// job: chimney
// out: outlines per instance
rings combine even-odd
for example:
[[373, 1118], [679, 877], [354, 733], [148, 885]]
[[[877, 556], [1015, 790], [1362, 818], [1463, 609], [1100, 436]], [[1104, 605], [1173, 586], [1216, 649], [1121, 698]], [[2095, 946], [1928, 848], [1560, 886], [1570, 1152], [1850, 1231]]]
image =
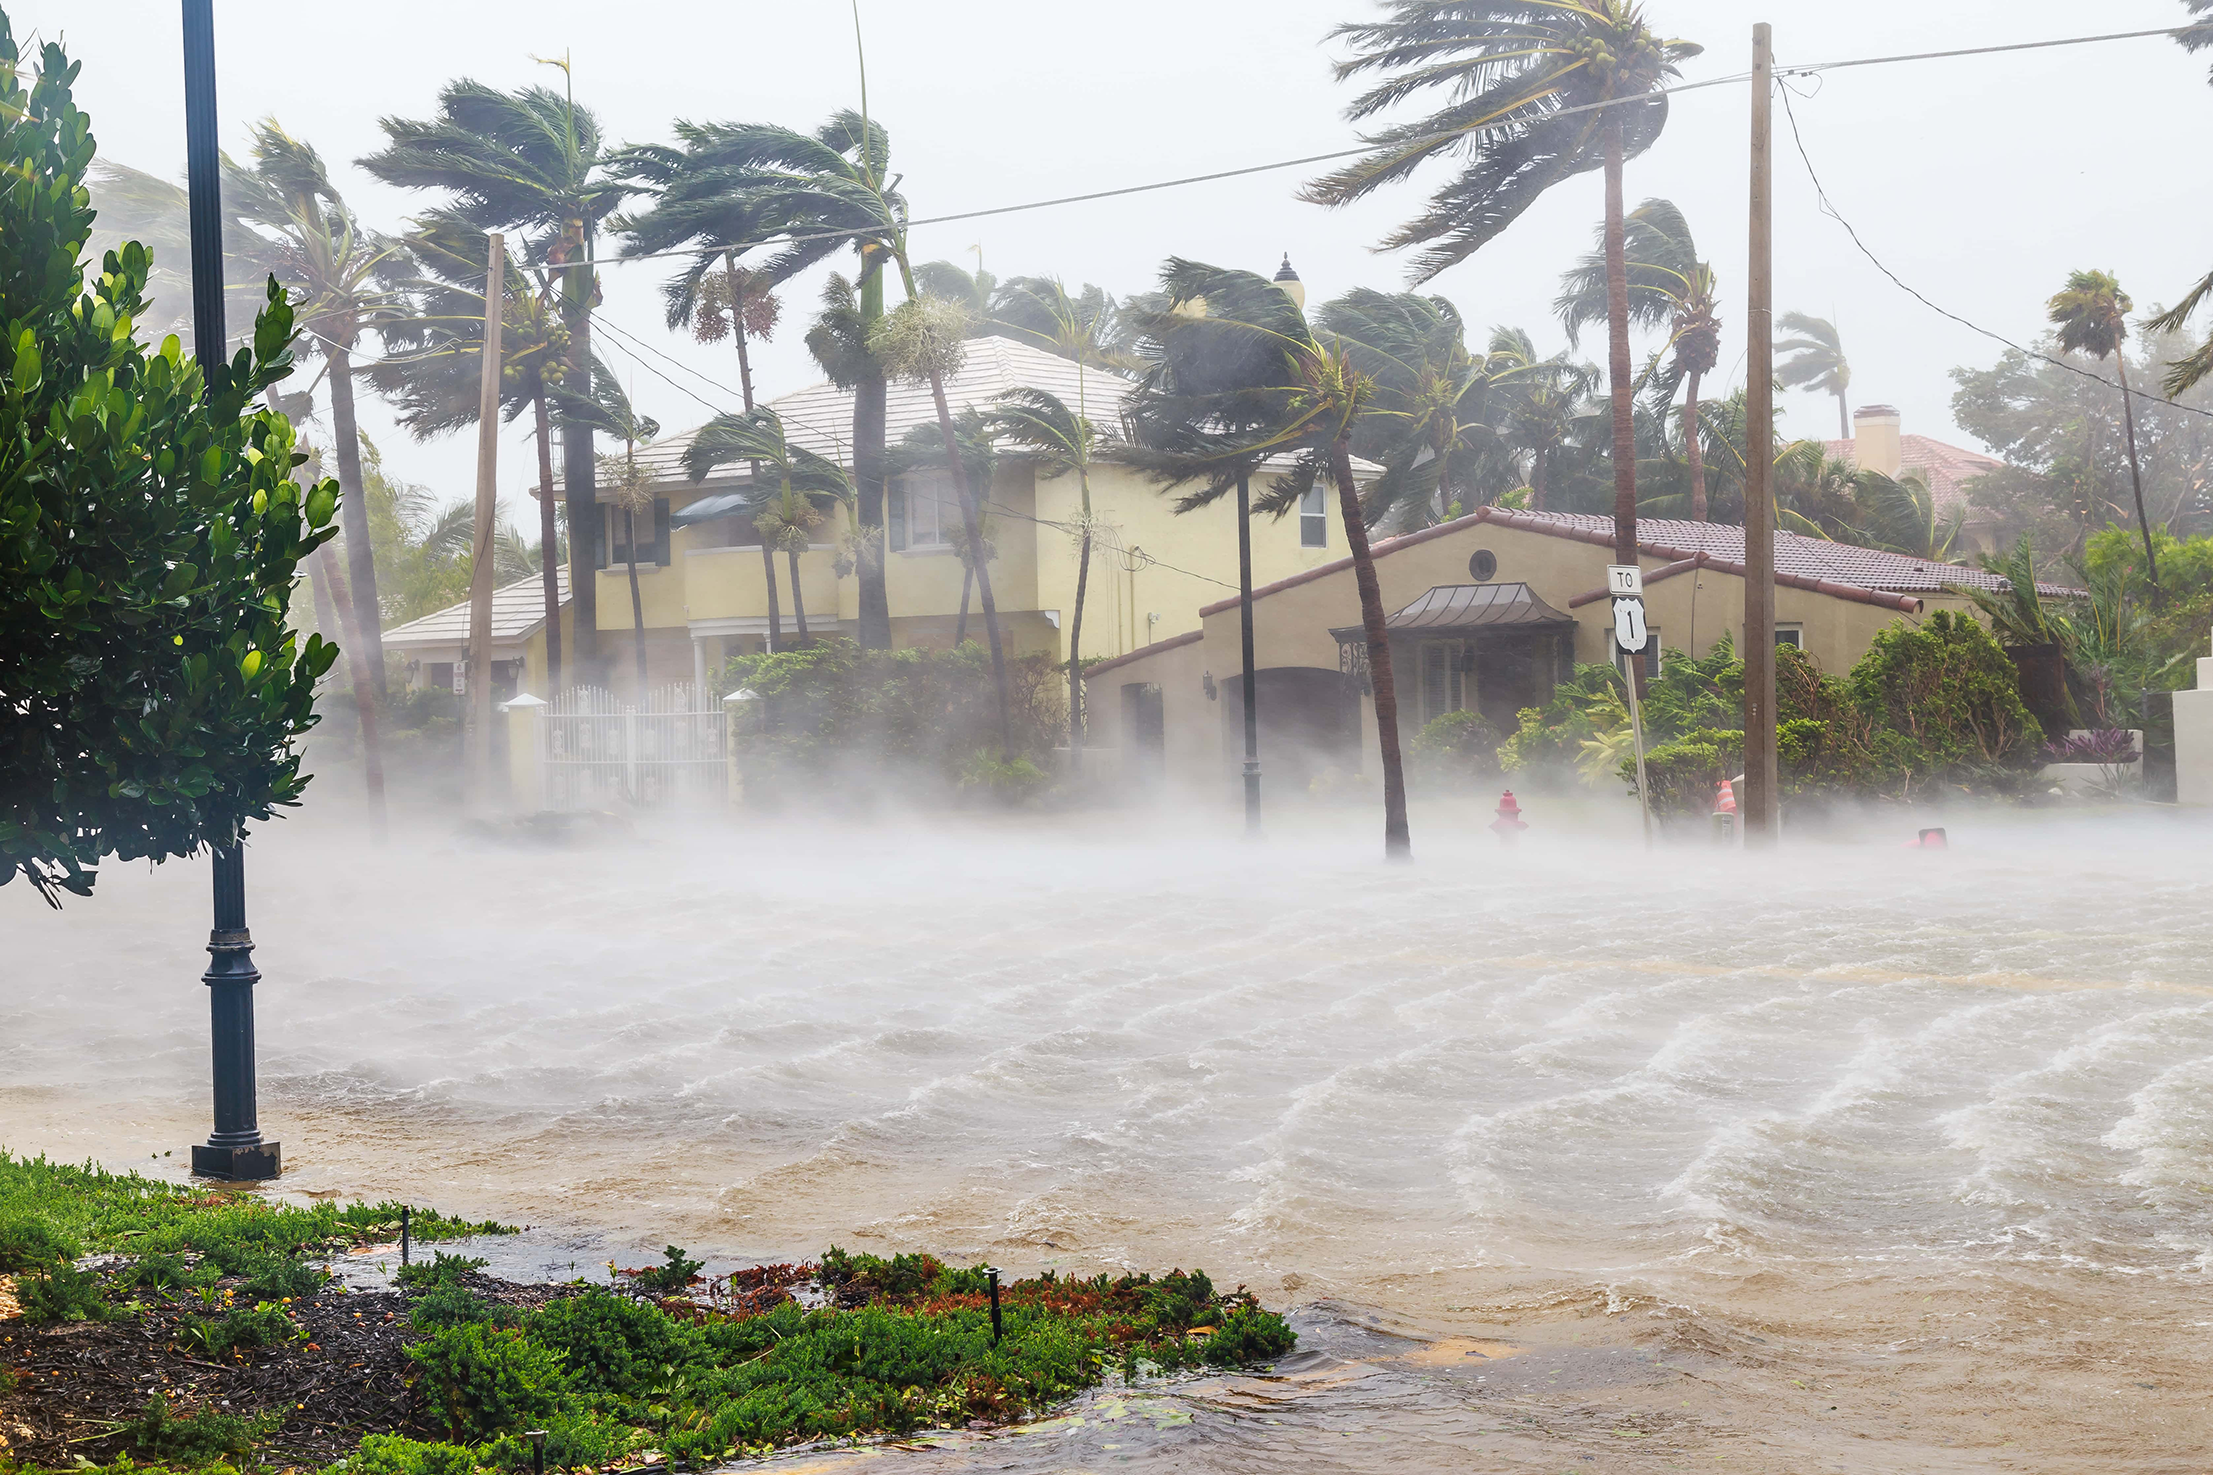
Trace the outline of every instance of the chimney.
[[1888, 477], [1897, 478], [1902, 467], [1901, 415], [1896, 407], [1880, 404], [1862, 406], [1853, 415], [1854, 431], [1853, 460], [1860, 469], [1874, 471]]
[[1280, 267], [1273, 280], [1291, 299], [1302, 312], [1305, 306], [1306, 294], [1303, 283], [1292, 266], [1286, 253]]

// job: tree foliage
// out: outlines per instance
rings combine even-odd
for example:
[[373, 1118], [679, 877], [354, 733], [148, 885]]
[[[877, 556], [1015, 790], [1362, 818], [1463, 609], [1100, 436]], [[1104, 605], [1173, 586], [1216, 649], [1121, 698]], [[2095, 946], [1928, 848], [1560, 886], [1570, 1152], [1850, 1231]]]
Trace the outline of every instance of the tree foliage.
[[79, 262], [94, 218], [84, 181], [95, 141], [70, 92], [78, 69], [50, 42], [28, 87], [12, 35], [0, 15], [0, 151], [13, 181], [0, 208], [0, 686], [0, 883], [20, 871], [51, 901], [63, 890], [87, 895], [100, 857], [160, 859], [238, 843], [245, 825], [297, 801], [305, 785], [296, 741], [313, 723], [312, 690], [337, 653], [317, 635], [299, 643], [285, 616], [297, 564], [330, 535], [337, 485], [298, 486], [293, 428], [281, 414], [249, 407], [291, 371], [292, 308], [273, 279], [248, 344], [229, 363], [187, 360], [175, 335], [150, 352], [132, 331], [145, 302], [151, 255], [135, 242], [107, 254], [88, 281]]

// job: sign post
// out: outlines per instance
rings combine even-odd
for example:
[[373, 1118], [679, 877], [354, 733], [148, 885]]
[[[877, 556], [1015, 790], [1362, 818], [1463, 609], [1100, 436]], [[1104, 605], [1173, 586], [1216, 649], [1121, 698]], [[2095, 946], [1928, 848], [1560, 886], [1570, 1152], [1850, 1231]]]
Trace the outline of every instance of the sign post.
[[[1642, 595], [1641, 566], [1609, 565], [1608, 583], [1611, 596], [1615, 644], [1625, 655], [1641, 655], [1647, 648], [1649, 637]], [[1646, 766], [1646, 752], [1635, 672], [1625, 673], [1643, 832], [1647, 849], [1652, 844], [1652, 827]]]

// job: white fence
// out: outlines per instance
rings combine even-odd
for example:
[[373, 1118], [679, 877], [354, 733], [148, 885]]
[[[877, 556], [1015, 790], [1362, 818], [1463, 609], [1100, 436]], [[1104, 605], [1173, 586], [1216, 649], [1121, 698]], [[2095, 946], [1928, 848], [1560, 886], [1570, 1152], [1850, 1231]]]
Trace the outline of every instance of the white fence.
[[701, 697], [689, 683], [649, 691], [643, 709], [618, 702], [611, 692], [595, 687], [566, 690], [538, 714], [540, 768], [544, 808], [559, 810], [658, 808], [726, 799], [728, 780], [726, 719], [723, 710], [703, 710]]

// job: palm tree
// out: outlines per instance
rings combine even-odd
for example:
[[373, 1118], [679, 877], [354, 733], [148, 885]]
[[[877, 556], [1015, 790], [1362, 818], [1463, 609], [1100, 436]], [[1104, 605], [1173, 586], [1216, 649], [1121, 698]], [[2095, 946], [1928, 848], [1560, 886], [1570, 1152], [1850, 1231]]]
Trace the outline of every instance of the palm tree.
[[[1710, 264], [1700, 260], [1689, 228], [1677, 206], [1664, 199], [1649, 199], [1629, 214], [1624, 225], [1625, 270], [1628, 282], [1628, 315], [1633, 326], [1667, 327], [1670, 338], [1661, 351], [1669, 356], [1667, 394], [1660, 403], [1671, 403], [1674, 379], [1687, 384], [1681, 421], [1691, 483], [1692, 520], [1707, 521], [1707, 493], [1698, 427], [1701, 380], [1718, 365], [1721, 332], [1715, 297], [1715, 276]], [[1583, 258], [1564, 275], [1555, 306], [1573, 346], [1585, 326], [1607, 319], [1609, 309], [1604, 239], [1597, 250]]]
[[1847, 395], [1851, 377], [1850, 367], [1842, 349], [1839, 331], [1831, 321], [1798, 312], [1788, 312], [1778, 320], [1778, 328], [1791, 335], [1775, 344], [1777, 382], [1787, 388], [1806, 389], [1834, 396], [1838, 405], [1840, 439], [1853, 439]]
[[[595, 484], [612, 490], [614, 504], [624, 515], [625, 559], [633, 620], [633, 642], [638, 695], [642, 698], [647, 685], [647, 661], [638, 568], [637, 513], [653, 514], [655, 473], [637, 462], [637, 447], [652, 441], [659, 433], [659, 422], [637, 413], [630, 399], [604, 364], [595, 362], [590, 395], [581, 394], [565, 384], [550, 391], [557, 420], [564, 430], [580, 427], [619, 439], [625, 444], [622, 455], [602, 454]], [[592, 520], [581, 525], [584, 529], [597, 526], [600, 516], [595, 502]], [[572, 532], [581, 526], [572, 516]]]
[[1572, 449], [1578, 432], [1588, 417], [1588, 399], [1597, 375], [1595, 369], [1558, 355], [1540, 360], [1526, 331], [1502, 327], [1494, 330], [1487, 352], [1492, 359], [1516, 361], [1525, 371], [1516, 375], [1497, 427], [1502, 442], [1518, 459], [1526, 477], [1529, 510], [1546, 511], [1555, 470]]
[[1319, 329], [1338, 338], [1356, 369], [1374, 381], [1372, 409], [1356, 430], [1353, 453], [1381, 463], [1385, 470], [1366, 489], [1363, 508], [1370, 527], [1393, 523], [1405, 528], [1430, 525], [1492, 502], [1521, 483], [1518, 451], [1501, 432], [1524, 387], [1551, 378], [1551, 366], [1523, 354], [1520, 343], [1495, 337], [1490, 351], [1479, 355], [1468, 347], [1460, 314], [1445, 298], [1360, 288], [1324, 305], [1315, 316]]
[[1088, 402], [1088, 371], [1122, 362], [1106, 345], [1105, 336], [1113, 327], [1114, 300], [1088, 283], [1080, 295], [1072, 297], [1057, 277], [1022, 277], [1000, 286], [990, 304], [991, 326], [1073, 362], [1077, 368], [1078, 399], [1073, 411], [1057, 398], [1041, 391], [1016, 391], [1005, 411], [989, 418], [993, 433], [1040, 456], [1039, 474], [1058, 477], [1073, 469], [1078, 478], [1079, 520], [1074, 530], [1079, 564], [1068, 643], [1069, 714], [1072, 763], [1080, 773], [1085, 726], [1080, 660], [1080, 642], [1088, 588], [1088, 575], [1098, 531], [1088, 473], [1103, 441]]
[[683, 453], [682, 461], [689, 478], [698, 483], [718, 467], [740, 460], [775, 471], [778, 480], [774, 492], [757, 476], [747, 494], [764, 548], [780, 547], [788, 556], [795, 619], [802, 645], [810, 640], [801, 583], [800, 555], [809, 547], [812, 532], [839, 506], [850, 506], [856, 498], [853, 482], [836, 462], [789, 441], [782, 421], [773, 410], [764, 407], [740, 414], [720, 413], [701, 427]]
[[[1089, 479], [1090, 467], [1099, 456], [1103, 436], [1081, 408], [1072, 410], [1056, 396], [1033, 387], [1009, 391], [983, 416], [987, 434], [1031, 459], [1035, 474], [1041, 481], [1074, 473], [1079, 481], [1080, 513], [1074, 532], [1079, 566], [1068, 640], [1069, 729], [1071, 762], [1080, 772], [1085, 730], [1081, 685], [1080, 647], [1089, 571], [1095, 534]], [[1079, 403], [1081, 407], [1083, 379], [1079, 371]]]
[[2136, 514], [2147, 558], [2147, 572], [2155, 605], [2162, 600], [2151, 526], [2145, 509], [2132, 397], [2127, 378], [2125, 344], [2128, 330], [2127, 315], [2134, 305], [2111, 272], [2078, 270], [2071, 273], [2066, 286], [2048, 301], [2048, 320], [2058, 328], [2058, 344], [2063, 352], [2083, 353], [2095, 360], [2114, 359], [2118, 373]]
[[[955, 646], [965, 642], [978, 571], [998, 558], [993, 521], [987, 513], [978, 516], [972, 530], [966, 523], [948, 537], [963, 569], [963, 583], [954, 635]], [[969, 485], [989, 486], [997, 461], [997, 445], [987, 430], [983, 412], [971, 406], [955, 416], [956, 441]], [[894, 481], [916, 471], [946, 471], [947, 463], [943, 441], [933, 425], [911, 426], [901, 442], [887, 449], [887, 476]]]
[[377, 583], [364, 496], [351, 358], [364, 333], [376, 330], [406, 310], [397, 285], [407, 272], [404, 247], [361, 227], [333, 184], [318, 153], [269, 118], [253, 127], [249, 166], [226, 160], [224, 189], [227, 205], [245, 230], [232, 239], [252, 254], [259, 278], [274, 274], [295, 297], [298, 327], [325, 359], [357, 634], [380, 701], [386, 692]]
[[[419, 218], [408, 245], [423, 274], [408, 284], [414, 310], [383, 327], [387, 356], [369, 369], [371, 383], [396, 406], [398, 422], [421, 440], [475, 424], [479, 413], [484, 310], [482, 282], [489, 234], [451, 212], [434, 210]], [[561, 689], [563, 669], [558, 572], [560, 553], [552, 456], [551, 390], [566, 378], [570, 340], [548, 272], [527, 269], [509, 257], [501, 339], [501, 393], [503, 418], [511, 422], [528, 409], [533, 415], [538, 464], [541, 574], [549, 693]]]
[[[882, 270], [888, 255], [880, 237], [886, 213], [904, 216], [903, 200], [885, 181], [889, 134], [860, 113], [842, 110], [811, 135], [769, 124], [679, 124], [683, 150], [634, 150], [629, 157], [634, 174], [661, 188], [661, 202], [631, 224], [644, 239], [702, 242], [692, 270], [702, 273], [719, 248], [742, 242], [783, 245], [752, 277], [773, 285], [851, 245], [859, 254], [860, 266], [850, 305], [863, 346], [883, 316]], [[881, 539], [884, 524], [886, 385], [881, 368], [864, 353], [843, 358], [842, 371], [824, 363], [834, 382], [854, 393], [852, 471], [859, 490], [858, 512], [862, 544]], [[888, 601], [881, 558], [859, 561], [859, 636], [864, 648], [890, 648]], [[667, 287], [672, 309], [692, 290], [687, 273]]]
[[[357, 162], [387, 184], [448, 192], [454, 215], [479, 229], [519, 232], [526, 262], [559, 274], [561, 319], [569, 334], [567, 375], [572, 386], [588, 385], [592, 377], [591, 314], [599, 292], [592, 261], [600, 225], [634, 189], [618, 169], [618, 155], [605, 145], [593, 112], [576, 104], [568, 64], [563, 60], [564, 91], [535, 86], [508, 94], [466, 78], [450, 83], [440, 94], [437, 114], [428, 120], [381, 119], [388, 147]], [[563, 426], [563, 483], [569, 517], [573, 625], [577, 662], [586, 680], [597, 674], [599, 660], [593, 541], [586, 533], [598, 516], [593, 428], [582, 420]]]
[[1385, 238], [1385, 248], [1420, 246], [1413, 281], [1417, 286], [1471, 255], [1521, 215], [1550, 185], [1593, 168], [1604, 168], [1616, 561], [1636, 562], [1635, 456], [1622, 183], [1624, 161], [1654, 143], [1669, 116], [1663, 89], [1701, 46], [1655, 35], [1636, 0], [1389, 0], [1386, 20], [1342, 25], [1333, 34], [1352, 43], [1354, 54], [1335, 69], [1340, 80], [1375, 71], [1387, 76], [1347, 108], [1351, 120], [1369, 119], [1436, 88], [1453, 99], [1440, 110], [1368, 136], [1369, 154], [1308, 186], [1304, 198], [1328, 205], [1347, 205], [1412, 174], [1433, 157], [1461, 155], [1460, 172], [1432, 197], [1427, 209]]
[[[817, 315], [803, 339], [816, 363], [836, 388], [855, 394], [855, 446], [853, 454], [860, 515], [851, 531], [851, 558], [859, 583], [860, 644], [865, 648], [890, 648], [888, 593], [885, 584], [885, 500], [890, 479], [896, 474], [895, 457], [884, 445], [886, 376], [867, 345], [871, 322], [864, 292], [840, 273], [832, 272], [825, 283]], [[881, 271], [874, 272], [876, 320], [881, 318]], [[875, 449], [864, 457], [857, 437], [871, 435]], [[872, 468], [868, 477], [861, 475], [863, 466]]]
[[1172, 257], [1160, 277], [1171, 307], [1146, 323], [1150, 365], [1126, 411], [1135, 441], [1119, 455], [1169, 488], [1199, 484], [1176, 502], [1178, 513], [1209, 504], [1231, 490], [1270, 457], [1292, 458], [1255, 506], [1279, 517], [1297, 506], [1319, 478], [1334, 483], [1359, 595], [1378, 727], [1385, 802], [1385, 854], [1393, 860], [1410, 856], [1395, 684], [1383, 608], [1359, 492], [1351, 467], [1351, 442], [1369, 405], [1374, 383], [1358, 370], [1344, 341], [1316, 333], [1291, 295], [1260, 275]]

